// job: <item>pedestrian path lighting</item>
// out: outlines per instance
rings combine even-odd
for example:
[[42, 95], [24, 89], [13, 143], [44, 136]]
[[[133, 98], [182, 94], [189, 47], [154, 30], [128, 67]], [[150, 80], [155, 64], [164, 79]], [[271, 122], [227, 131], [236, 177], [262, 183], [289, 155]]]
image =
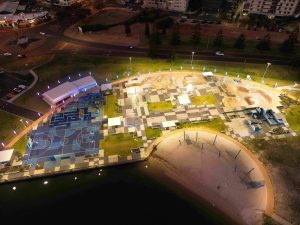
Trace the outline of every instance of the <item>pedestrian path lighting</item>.
[[5, 146], [5, 145], [2, 141], [1, 144], [4, 148]]
[[262, 77], [261, 83], [263, 84], [264, 83], [264, 79], [268, 69], [271, 65], [272, 64], [268, 62], [267, 65], [266, 69]]
[[13, 132], [16, 136], [17, 132], [14, 130], [13, 131]]

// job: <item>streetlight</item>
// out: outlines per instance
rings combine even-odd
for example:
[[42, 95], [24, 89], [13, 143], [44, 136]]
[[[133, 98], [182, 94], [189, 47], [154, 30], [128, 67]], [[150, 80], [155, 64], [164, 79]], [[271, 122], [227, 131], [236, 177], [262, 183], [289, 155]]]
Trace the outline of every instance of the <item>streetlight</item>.
[[20, 119], [20, 121], [23, 125], [25, 129], [26, 127], [27, 126], [23, 123], [23, 119]]
[[191, 67], [193, 67], [193, 61], [195, 52], [193, 50], [191, 60]]
[[264, 83], [264, 79], [268, 69], [271, 65], [271, 63], [267, 63], [267, 66], [265, 71], [262, 77], [261, 83], [263, 84]]

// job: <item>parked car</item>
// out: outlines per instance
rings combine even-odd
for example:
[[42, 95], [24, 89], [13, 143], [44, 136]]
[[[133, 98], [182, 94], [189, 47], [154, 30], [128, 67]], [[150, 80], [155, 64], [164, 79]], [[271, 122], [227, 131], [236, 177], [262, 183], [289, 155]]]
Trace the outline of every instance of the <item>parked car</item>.
[[19, 85], [18, 88], [24, 90], [26, 89], [26, 86], [24, 85]]
[[18, 58], [25, 58], [27, 56], [24, 54], [18, 54]]
[[215, 54], [218, 56], [224, 56], [225, 54], [220, 51], [217, 51]]
[[15, 88], [12, 90], [18, 93], [22, 92], [22, 90], [18, 88]]

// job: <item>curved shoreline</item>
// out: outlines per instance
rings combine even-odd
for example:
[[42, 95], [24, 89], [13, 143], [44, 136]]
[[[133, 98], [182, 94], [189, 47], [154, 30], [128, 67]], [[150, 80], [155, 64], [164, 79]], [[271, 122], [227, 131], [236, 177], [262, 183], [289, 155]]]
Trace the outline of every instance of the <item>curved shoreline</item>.
[[[165, 162], [161, 163], [160, 161], [150, 158], [149, 162], [154, 162], [169, 178], [180, 184], [189, 190], [198, 195], [210, 203], [215, 204], [217, 208], [228, 216], [236, 221], [241, 224], [247, 224], [240, 220], [237, 221], [233, 215], [236, 214], [231, 210], [229, 210], [228, 206], [228, 202], [225, 201], [225, 203], [219, 200], [211, 193], [207, 195], [207, 191], [210, 192], [204, 185], [200, 187], [195, 185], [191, 179], [185, 174], [181, 174], [176, 171], [165, 165]], [[274, 198], [273, 191], [270, 179], [265, 169], [259, 160], [244, 146], [240, 143], [233, 139], [223, 134], [207, 129], [187, 128], [189, 129], [171, 131], [171, 132], [164, 136], [159, 138], [155, 141], [152, 144], [149, 148], [153, 148], [154, 146], [158, 146], [162, 141], [171, 136], [185, 131], [202, 131], [209, 132], [213, 134], [217, 135], [233, 143], [242, 149], [242, 151], [246, 153], [248, 158], [249, 156], [256, 165], [264, 178], [267, 194], [267, 198], [266, 207], [264, 211], [265, 214], [270, 216], [273, 214], [274, 202]]]

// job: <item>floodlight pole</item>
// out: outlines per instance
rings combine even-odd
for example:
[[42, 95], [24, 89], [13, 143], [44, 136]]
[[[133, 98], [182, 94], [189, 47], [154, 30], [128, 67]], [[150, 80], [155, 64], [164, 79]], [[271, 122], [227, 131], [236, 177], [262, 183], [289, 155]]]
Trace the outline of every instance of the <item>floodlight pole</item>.
[[261, 83], [263, 84], [265, 76], [269, 67], [271, 66], [271, 63], [267, 63], [267, 66], [265, 71], [262, 77]]
[[130, 70], [132, 70], [132, 57], [129, 57], [130, 65]]
[[191, 58], [191, 67], [193, 67], [193, 63], [194, 57], [195, 52], [193, 50]]

